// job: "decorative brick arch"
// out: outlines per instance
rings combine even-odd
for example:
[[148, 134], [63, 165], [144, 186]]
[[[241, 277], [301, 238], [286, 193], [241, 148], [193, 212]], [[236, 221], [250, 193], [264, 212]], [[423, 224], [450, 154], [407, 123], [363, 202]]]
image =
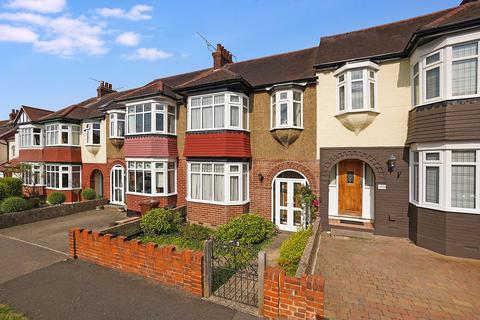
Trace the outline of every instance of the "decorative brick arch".
[[273, 180], [279, 173], [283, 171], [292, 170], [297, 171], [303, 175], [304, 175], [313, 191], [316, 193], [318, 192], [318, 187], [317, 182], [314, 175], [309, 168], [302, 164], [298, 162], [292, 161], [286, 161], [277, 164], [269, 171], [265, 178], [264, 185], [271, 187]]
[[339, 152], [332, 156], [327, 160], [323, 164], [321, 168], [321, 180], [328, 180], [330, 172], [334, 165], [338, 163], [343, 160], [352, 159], [356, 159], [361, 160], [368, 164], [371, 167], [375, 174], [375, 178], [377, 182], [384, 183], [386, 178], [385, 177], [385, 172], [382, 165], [378, 162], [376, 158], [369, 154], [365, 152], [361, 151], [350, 150], [346, 151]]

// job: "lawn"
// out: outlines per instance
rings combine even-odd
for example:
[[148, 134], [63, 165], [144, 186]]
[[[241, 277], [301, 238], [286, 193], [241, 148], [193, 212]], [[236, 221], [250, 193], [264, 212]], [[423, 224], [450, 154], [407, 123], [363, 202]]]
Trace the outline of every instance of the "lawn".
[[0, 304], [0, 320], [28, 320], [28, 318], [27, 318], [21, 314], [18, 313], [13, 310], [8, 306], [6, 305]]

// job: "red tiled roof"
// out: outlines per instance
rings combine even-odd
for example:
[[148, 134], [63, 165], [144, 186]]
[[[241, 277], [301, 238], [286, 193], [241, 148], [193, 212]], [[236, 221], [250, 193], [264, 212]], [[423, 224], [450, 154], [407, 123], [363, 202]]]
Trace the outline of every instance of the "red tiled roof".
[[27, 114], [31, 121], [36, 121], [41, 118], [48, 115], [53, 113], [53, 111], [47, 110], [45, 109], [28, 106], [23, 105], [22, 107], [23, 111]]

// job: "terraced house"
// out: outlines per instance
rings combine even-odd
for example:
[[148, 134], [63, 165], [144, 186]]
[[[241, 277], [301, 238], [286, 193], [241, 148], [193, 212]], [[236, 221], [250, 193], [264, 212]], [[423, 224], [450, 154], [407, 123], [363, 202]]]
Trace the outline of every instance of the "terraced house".
[[81, 188], [91, 187], [115, 204], [124, 205], [132, 212], [140, 212], [148, 206], [186, 206], [188, 221], [217, 226], [244, 212], [257, 212], [275, 222], [281, 230], [293, 231], [309, 222], [296, 193], [299, 186], [308, 185], [320, 199], [320, 214], [323, 230], [350, 229], [390, 236], [408, 237], [421, 246], [449, 255], [480, 258], [480, 92], [479, 76], [480, 2], [464, 1], [457, 7], [406, 20], [338, 35], [322, 37], [318, 46], [293, 52], [233, 63], [231, 53], [219, 44], [214, 54], [211, 68], [154, 80], [142, 87], [116, 93], [111, 84], [101, 82], [96, 96], [56, 112], [22, 107], [12, 126], [19, 126], [15, 145], [19, 146], [18, 162], [31, 164], [32, 172], [24, 177], [25, 187], [39, 187], [46, 195], [54, 189], [66, 193], [68, 201], [78, 201]]

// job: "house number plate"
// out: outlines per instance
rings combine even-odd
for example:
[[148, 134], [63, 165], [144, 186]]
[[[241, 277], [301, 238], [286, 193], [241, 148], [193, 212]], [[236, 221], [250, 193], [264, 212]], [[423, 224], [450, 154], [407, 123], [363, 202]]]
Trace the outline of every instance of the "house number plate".
[[386, 184], [378, 184], [377, 187], [379, 190], [386, 190], [387, 188]]

